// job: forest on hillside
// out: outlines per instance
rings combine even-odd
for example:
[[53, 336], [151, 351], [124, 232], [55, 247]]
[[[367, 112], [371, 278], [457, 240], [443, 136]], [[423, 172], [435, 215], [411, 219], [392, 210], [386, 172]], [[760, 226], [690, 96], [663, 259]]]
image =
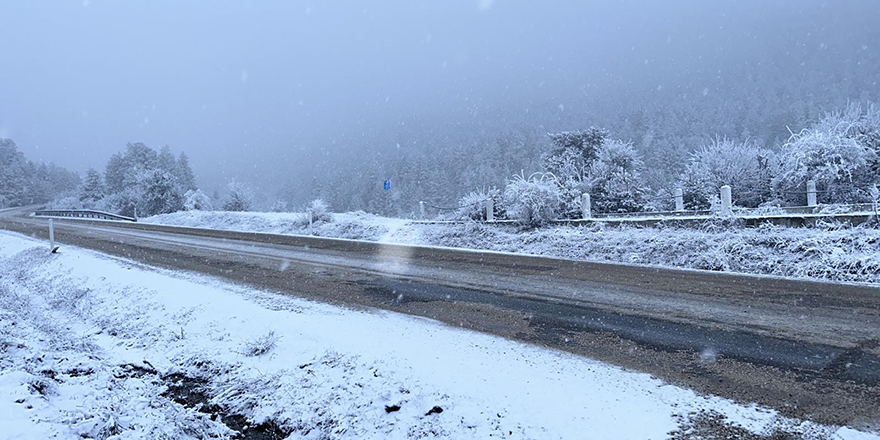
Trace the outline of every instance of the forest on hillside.
[[[552, 179], [561, 193], [561, 215], [575, 216], [575, 196], [585, 192], [598, 194], [599, 211], [612, 212], [669, 209], [675, 189], [683, 188], [688, 209], [709, 208], [721, 185], [732, 185], [735, 204], [745, 206], [804, 204], [806, 180], [817, 179], [821, 203], [842, 203], [871, 200], [871, 188], [880, 182], [880, 113], [874, 103], [853, 101], [821, 113], [807, 105], [786, 107], [787, 116], [802, 125], [764, 126], [775, 118], [755, 112], [751, 120], [730, 119], [728, 127], [707, 128], [719, 115], [706, 115], [680, 107], [659, 112], [660, 117], [630, 117], [594, 126], [584, 123], [571, 130], [549, 132], [540, 128], [524, 128], [481, 135], [464, 144], [440, 137], [409, 148], [395, 146], [393, 154], [364, 155], [360, 161], [350, 162], [329, 155], [309, 178], [293, 176], [277, 197], [291, 205], [301, 198], [321, 198], [338, 210], [359, 210], [397, 216], [416, 216], [420, 200], [439, 214], [468, 204], [468, 200], [493, 192], [502, 192], [509, 182], [541, 173], [541, 178]], [[626, 184], [615, 190], [635, 197], [627, 203], [602, 203], [605, 195], [621, 178], [608, 179], [608, 174], [625, 176]], [[584, 158], [562, 167], [553, 161], [568, 160], [579, 154]], [[383, 190], [382, 181], [391, 180], [391, 190]], [[625, 134], [646, 133], [636, 140]], [[605, 159], [596, 160], [604, 150]], [[716, 133], [740, 133], [731, 136]]]
[[47, 202], [71, 193], [77, 189], [80, 184], [80, 176], [52, 163], [38, 163], [28, 160], [11, 139], [0, 138], [0, 208], [37, 204]]

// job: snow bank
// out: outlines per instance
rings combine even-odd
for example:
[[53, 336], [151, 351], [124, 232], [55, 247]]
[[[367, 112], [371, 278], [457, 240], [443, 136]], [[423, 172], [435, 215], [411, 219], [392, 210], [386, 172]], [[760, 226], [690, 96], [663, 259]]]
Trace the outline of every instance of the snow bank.
[[586, 260], [630, 263], [695, 269], [853, 282], [880, 283], [880, 230], [869, 227], [850, 227], [832, 224], [810, 228], [793, 228], [770, 225], [753, 228], [730, 226], [720, 222], [696, 228], [682, 227], [636, 227], [630, 226], [606, 227], [601, 225], [574, 227], [566, 226], [524, 230], [509, 226], [476, 223], [453, 225], [423, 225], [421, 234], [425, 242], [453, 247], [473, 248]]
[[[867, 225], [852, 227], [831, 223], [808, 228], [797, 228], [769, 225], [753, 228], [725, 224], [722, 220], [697, 227], [666, 226], [654, 227], [622, 226], [550, 226], [526, 230], [509, 224], [461, 223], [424, 224], [405, 220], [385, 218], [359, 212], [334, 215], [334, 221], [314, 225], [314, 234], [319, 236], [380, 241], [407, 244], [441, 246], [512, 252], [583, 260], [616, 262], [838, 281], [880, 283], [880, 229]], [[309, 234], [308, 226], [295, 226], [295, 214], [205, 212], [181, 212], [148, 218], [147, 222], [182, 226], [289, 234]]]
[[371, 240], [378, 240], [392, 228], [406, 222], [405, 220], [389, 219], [365, 213], [361, 211], [341, 214], [332, 214], [332, 221], [322, 221], [314, 222], [310, 230], [307, 213], [230, 212], [221, 211], [182, 211], [169, 214], [162, 214], [138, 220], [145, 223], [150, 223], [224, 230], [298, 235], [309, 234], [326, 237]]
[[205, 277], [163, 271], [69, 247], [52, 256], [43, 244], [15, 234], [0, 232], [0, 432], [15, 438], [201, 438], [231, 435], [227, 425], [239, 418], [253, 431], [270, 426], [291, 438], [327, 439], [506, 438], [583, 438], [586, 432], [597, 438], [634, 439], [665, 438], [689, 413], [716, 414], [756, 432], [782, 426], [824, 436], [853, 438], [864, 433], [782, 419], [769, 410], [736, 404], [720, 398], [699, 396], [646, 375], [627, 371], [587, 359], [442, 325], [433, 321], [385, 312], [354, 311], [244, 288]]

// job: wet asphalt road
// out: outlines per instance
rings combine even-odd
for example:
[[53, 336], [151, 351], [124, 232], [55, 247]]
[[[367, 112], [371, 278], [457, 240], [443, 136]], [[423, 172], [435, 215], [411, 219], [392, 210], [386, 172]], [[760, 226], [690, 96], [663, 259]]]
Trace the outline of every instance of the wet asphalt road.
[[[326, 239], [77, 220], [55, 220], [57, 241], [128, 258], [151, 265], [208, 274], [270, 290], [353, 307], [379, 308], [428, 317], [454, 325], [560, 349], [645, 372], [679, 385], [745, 402], [756, 402], [779, 409], [783, 414], [829, 423], [876, 427], [880, 417], [880, 293], [877, 287], [552, 259], [538, 257]], [[47, 237], [46, 220], [23, 217], [19, 211], [0, 213], [0, 228], [42, 238]]]

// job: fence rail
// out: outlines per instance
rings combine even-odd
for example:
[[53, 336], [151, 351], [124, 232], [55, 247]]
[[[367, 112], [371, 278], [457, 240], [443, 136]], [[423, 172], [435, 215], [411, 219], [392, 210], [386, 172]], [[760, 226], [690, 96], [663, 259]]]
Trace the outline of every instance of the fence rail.
[[66, 218], [96, 219], [122, 221], [137, 222], [136, 218], [100, 211], [92, 210], [38, 210], [34, 212], [34, 216], [41, 217]]

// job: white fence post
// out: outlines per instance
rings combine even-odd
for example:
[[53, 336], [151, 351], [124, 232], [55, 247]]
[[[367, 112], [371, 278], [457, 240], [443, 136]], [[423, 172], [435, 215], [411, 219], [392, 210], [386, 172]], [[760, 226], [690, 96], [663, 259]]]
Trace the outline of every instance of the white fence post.
[[53, 219], [49, 218], [49, 233], [50, 247], [50, 251], [54, 251], [55, 247], [54, 228], [54, 224]]
[[807, 206], [812, 207], [817, 206], [817, 199], [816, 182], [812, 179], [807, 181], [806, 185], [807, 191]]
[[493, 201], [491, 198], [487, 198], [485, 203], [486, 219], [487, 222], [493, 222], [494, 220], [494, 210]]
[[420, 220], [424, 220], [426, 215], [425, 214], [425, 208], [424, 201], [420, 201], [419, 204], [420, 216]]
[[731, 188], [728, 184], [721, 187], [721, 215], [726, 216], [730, 216], [733, 214], [732, 207], [732, 203]]
[[675, 211], [684, 211], [683, 189], [679, 188], [675, 190]]
[[583, 193], [581, 202], [582, 214], [582, 219], [589, 219], [592, 217], [591, 212], [591, 201], [590, 194], [586, 193]]

